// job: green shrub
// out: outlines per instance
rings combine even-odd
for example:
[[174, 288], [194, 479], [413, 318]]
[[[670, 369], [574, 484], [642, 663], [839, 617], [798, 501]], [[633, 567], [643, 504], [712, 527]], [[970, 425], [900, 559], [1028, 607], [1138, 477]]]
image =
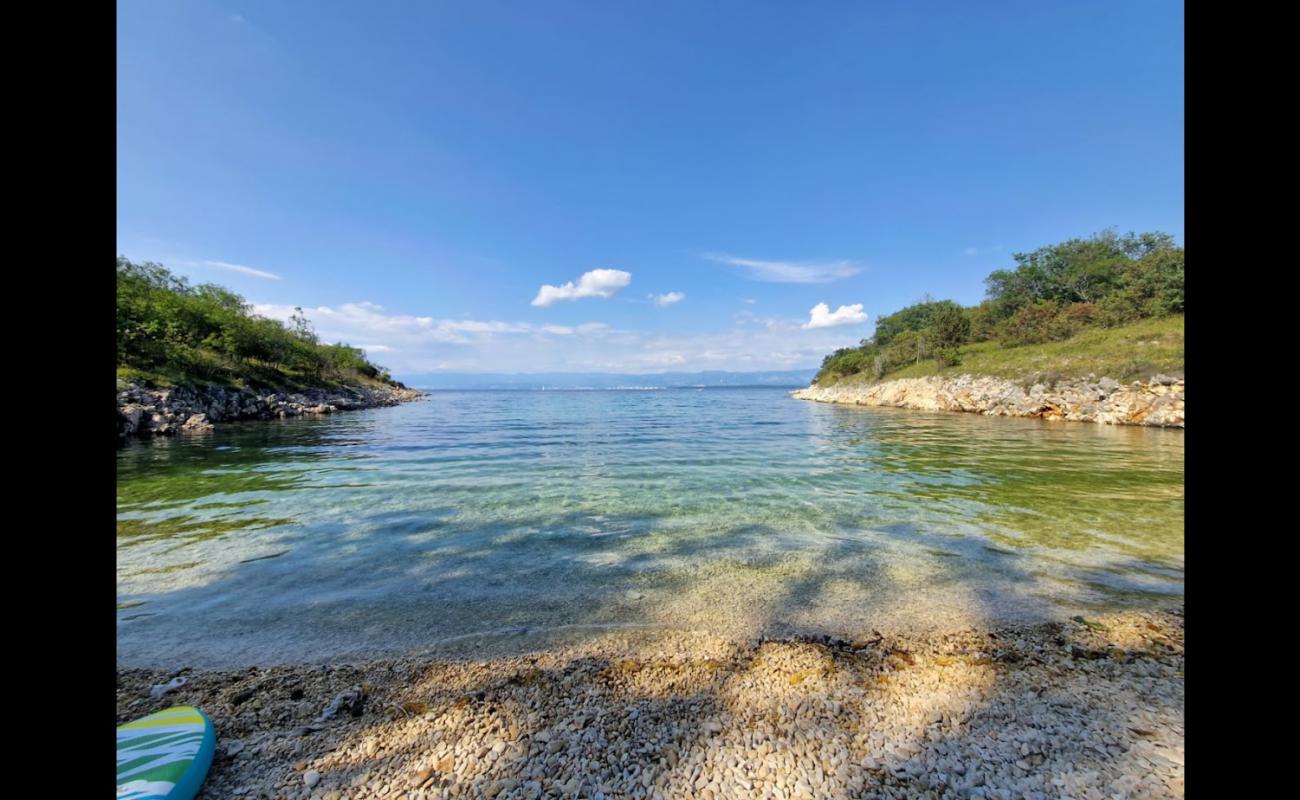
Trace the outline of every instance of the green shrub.
[[941, 307], [936, 310], [928, 327], [935, 345], [941, 348], [953, 348], [969, 340], [972, 326], [970, 319], [959, 306], [954, 304]]
[[954, 346], [944, 346], [935, 351], [935, 360], [939, 366], [955, 366], [960, 365], [961, 361], [960, 350]]
[[381, 369], [367, 360], [362, 351], [344, 344], [323, 345], [318, 339], [301, 309], [297, 309], [290, 328], [278, 321], [254, 316], [242, 297], [213, 283], [193, 287], [157, 263], [135, 264], [120, 256], [117, 261], [117, 366], [144, 374], [171, 375], [183, 381], [249, 381], [274, 384], [336, 382], [355, 383], [360, 376], [377, 380]]
[[987, 341], [996, 337], [998, 319], [995, 314], [992, 303], [987, 300], [978, 305], [965, 308], [964, 311], [970, 324], [968, 340], [972, 342], [980, 342]]
[[997, 270], [986, 278], [989, 301], [998, 319], [1008, 319], [1021, 309], [1034, 304], [1050, 301], [1065, 305], [1073, 303], [1100, 303], [1109, 295], [1135, 288], [1141, 298], [1162, 298], [1146, 310], [1147, 316], [1182, 312], [1183, 249], [1174, 245], [1172, 237], [1160, 232], [1119, 235], [1112, 231], [1104, 231], [1086, 239], [1073, 239], [1029, 252], [1012, 254], [1018, 266], [1013, 270]]
[[1001, 344], [1007, 347], [1041, 343], [1054, 340], [1060, 329], [1057, 320], [1061, 308], [1055, 301], [1042, 301], [1021, 308], [1001, 324], [998, 337]]
[[931, 334], [927, 329], [921, 330], [907, 330], [900, 333], [893, 338], [891, 342], [882, 352], [886, 370], [917, 363], [932, 356], [934, 348]]
[[1091, 328], [1121, 326], [1147, 318], [1184, 313], [1184, 250], [1167, 234], [1157, 232], [1120, 234], [1107, 230], [1085, 239], [1075, 239], [1013, 255], [1016, 268], [995, 271], [986, 278], [987, 296], [979, 305], [965, 308], [950, 300], [935, 301], [928, 298], [877, 319], [874, 335], [856, 348], [844, 348], [826, 358], [817, 379], [865, 373], [877, 380], [896, 370], [934, 358], [941, 366], [950, 361], [962, 344], [997, 340], [1006, 348], [1069, 339]]
[[1136, 291], [1125, 291], [1114, 294], [1102, 299], [1097, 305], [1096, 322], [1105, 327], [1116, 327], [1128, 324], [1144, 317], [1143, 301]]
[[1064, 319], [1080, 328], [1086, 327], [1094, 322], [1097, 312], [1097, 305], [1092, 303], [1074, 303], [1061, 310], [1060, 316]]
[[1090, 325], [1096, 317], [1097, 312], [1095, 304], [1087, 303], [1075, 303], [1061, 309], [1048, 328], [1049, 341], [1058, 341], [1068, 339], [1076, 335]]
[[926, 299], [920, 302], [906, 307], [895, 313], [878, 318], [872, 342], [877, 346], [883, 348], [892, 344], [897, 336], [909, 331], [913, 332], [933, 328], [937, 318], [943, 316], [950, 320], [946, 325], [959, 324], [951, 322], [952, 315], [961, 315], [962, 309], [960, 305], [950, 300], [933, 301]]
[[814, 383], [818, 383], [828, 379], [837, 379], [859, 373], [869, 365], [869, 355], [861, 348], [842, 348], [824, 358], [821, 368], [814, 379]]
[[1142, 311], [1144, 316], [1161, 316], [1184, 312], [1184, 279], [1185, 275], [1184, 252], [1180, 249], [1156, 251], [1137, 263], [1136, 267], [1128, 278], [1127, 284], [1142, 300]]

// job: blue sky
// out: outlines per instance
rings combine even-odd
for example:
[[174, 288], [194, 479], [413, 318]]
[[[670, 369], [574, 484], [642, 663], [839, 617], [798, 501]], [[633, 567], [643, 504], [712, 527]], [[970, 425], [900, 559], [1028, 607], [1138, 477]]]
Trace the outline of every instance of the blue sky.
[[194, 280], [224, 283], [273, 317], [302, 305], [323, 336], [360, 345], [399, 376], [427, 372], [767, 370], [816, 366], [827, 351], [870, 335], [875, 318], [929, 295], [979, 302], [986, 273], [1011, 264], [1010, 253], [1111, 227], [1183, 234], [1183, 10], [1178, 2], [736, 2], [229, 3], [121, 0], [118, 4], [118, 251], [133, 260], [157, 260]]

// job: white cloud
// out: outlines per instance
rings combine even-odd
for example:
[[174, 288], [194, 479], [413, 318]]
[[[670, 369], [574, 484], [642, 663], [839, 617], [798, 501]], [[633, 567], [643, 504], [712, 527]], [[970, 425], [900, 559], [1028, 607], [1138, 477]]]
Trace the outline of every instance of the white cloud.
[[674, 304], [683, 300], [687, 296], [683, 293], [675, 291], [660, 295], [652, 294], [648, 295], [657, 306], [664, 307]]
[[753, 298], [746, 298], [742, 301], [747, 304], [754, 304], [758, 301], [757, 300]]
[[[747, 309], [718, 329], [703, 332], [654, 334], [615, 328], [601, 321], [567, 325], [491, 320], [456, 319], [395, 313], [371, 302], [353, 302], [330, 306], [303, 307], [322, 340], [329, 342], [343, 341], [361, 347], [400, 379], [432, 372], [511, 372], [598, 371], [630, 373], [670, 370], [692, 371], [718, 369], [736, 371], [815, 368], [828, 352], [858, 343], [848, 328], [809, 329], [796, 318], [759, 317]], [[288, 305], [253, 304], [255, 314], [287, 321], [295, 309]]]
[[204, 261], [203, 264], [225, 270], [248, 275], [255, 277], [272, 280], [281, 280], [281, 277], [273, 273], [246, 266], [217, 261]]
[[531, 305], [545, 307], [559, 300], [574, 300], [586, 297], [610, 298], [631, 282], [631, 273], [613, 269], [596, 269], [583, 274], [576, 283], [571, 281], [559, 286], [543, 285], [535, 298], [531, 301]]
[[[515, 339], [532, 337], [547, 341], [556, 336], [576, 338], [619, 333], [605, 323], [593, 322], [571, 326], [551, 325], [536, 325], [532, 323], [465, 319], [436, 319], [432, 317], [387, 313], [382, 306], [367, 301], [302, 309], [322, 340], [329, 342], [383, 341], [388, 343], [375, 345], [355, 345], [374, 353], [424, 354], [443, 345], [474, 346], [496, 341], [503, 335]], [[291, 305], [255, 304], [251, 306], [254, 314], [287, 322], [296, 310]]]
[[966, 247], [962, 252], [964, 256], [971, 257], [978, 255], [979, 251], [977, 247]]
[[805, 329], [812, 329], [864, 323], [868, 320], [868, 315], [864, 313], [862, 304], [842, 305], [833, 313], [825, 302], [819, 303], [810, 310], [810, 320], [801, 326]]
[[515, 323], [496, 321], [457, 320], [445, 320], [438, 323], [439, 329], [460, 333], [525, 333], [531, 330], [531, 326], [524, 323]]
[[734, 257], [725, 254], [709, 253], [703, 257], [716, 262], [744, 268], [752, 279], [760, 281], [782, 283], [825, 283], [853, 276], [862, 271], [861, 267], [851, 261], [843, 260], [824, 262], [788, 262], [766, 261]]
[[563, 336], [586, 335], [608, 332], [612, 330], [609, 326], [603, 323], [586, 323], [575, 326], [545, 325], [535, 329], [543, 333]]

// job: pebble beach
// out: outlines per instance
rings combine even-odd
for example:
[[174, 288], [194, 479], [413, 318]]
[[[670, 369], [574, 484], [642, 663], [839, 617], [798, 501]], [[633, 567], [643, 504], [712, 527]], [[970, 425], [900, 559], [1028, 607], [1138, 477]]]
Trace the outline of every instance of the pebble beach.
[[701, 632], [609, 633], [567, 646], [479, 659], [417, 655], [364, 662], [264, 666], [233, 669], [118, 669], [117, 724], [169, 706], [193, 704], [207, 712], [218, 732], [218, 751], [200, 798], [394, 798], [428, 800], [435, 798], [982, 798], [1170, 798], [1183, 796], [1183, 612], [1177, 607], [1158, 611], [1125, 611], [1064, 621], [923, 633], [878, 632], [857, 641], [824, 636], [736, 640]]

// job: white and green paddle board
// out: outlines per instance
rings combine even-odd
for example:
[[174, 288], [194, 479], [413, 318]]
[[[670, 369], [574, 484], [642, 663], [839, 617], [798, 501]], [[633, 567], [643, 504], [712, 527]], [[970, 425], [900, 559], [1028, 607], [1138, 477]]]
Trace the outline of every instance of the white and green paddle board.
[[192, 800], [198, 792], [212, 762], [215, 748], [215, 730], [208, 718], [198, 709], [188, 705], [169, 708], [117, 727], [117, 800]]

